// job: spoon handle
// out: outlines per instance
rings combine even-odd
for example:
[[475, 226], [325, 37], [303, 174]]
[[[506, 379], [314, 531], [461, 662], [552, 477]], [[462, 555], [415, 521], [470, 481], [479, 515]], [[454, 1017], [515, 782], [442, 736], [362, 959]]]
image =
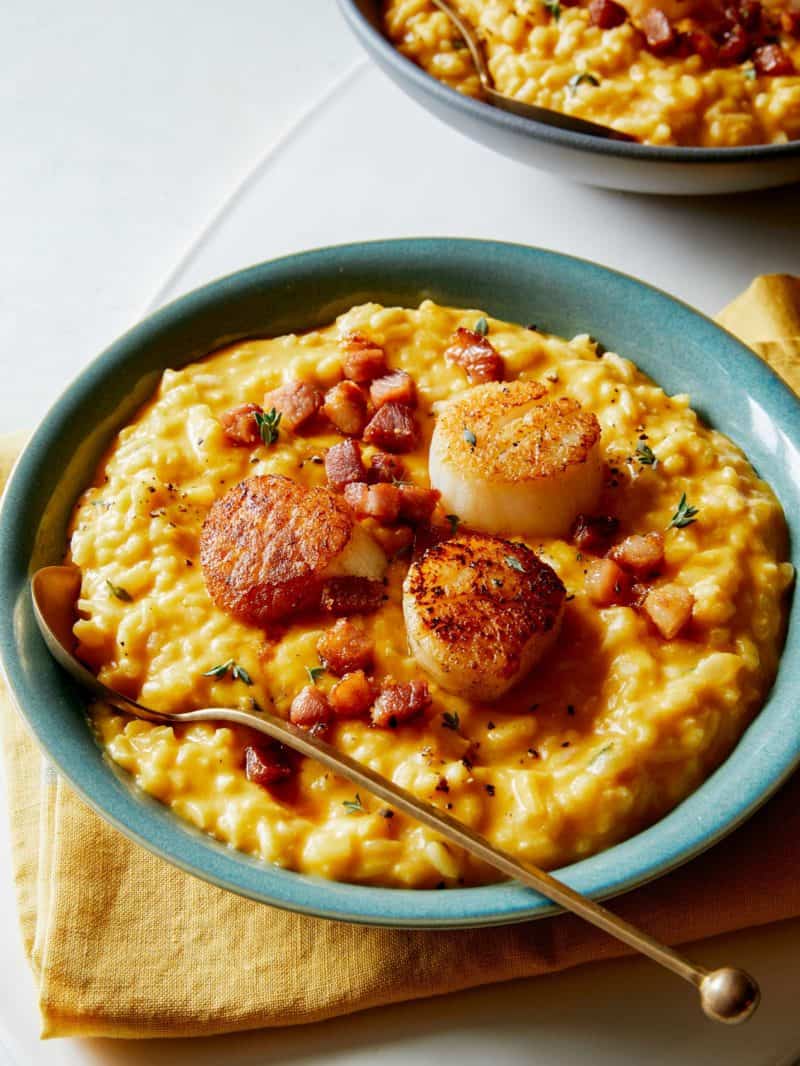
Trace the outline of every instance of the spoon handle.
[[[700, 989], [703, 1008], [708, 1015], [718, 1021], [739, 1022], [750, 1016], [759, 1001], [758, 987], [753, 978], [741, 971], [728, 968], [710, 972], [613, 913], [600, 904], [578, 893], [565, 883], [533, 865], [523, 864], [507, 852], [494, 846], [484, 837], [436, 806], [419, 798], [397, 784], [319, 738], [266, 711], [256, 713], [231, 709], [208, 708], [179, 715], [163, 715], [170, 721], [212, 721], [227, 720], [251, 727], [313, 759], [459, 846], [508, 876], [524, 884], [647, 956]], [[727, 1017], [718, 1009], [723, 998]], [[723, 993], [718, 987], [724, 983]]]
[[704, 1013], [718, 1022], [737, 1023], [746, 1020], [756, 1009], [760, 996], [757, 983], [743, 970], [726, 967], [709, 972], [537, 867], [523, 864], [444, 811], [414, 795], [387, 778], [322, 740], [269, 712], [212, 707], [181, 713], [160, 712], [142, 705], [103, 684], [72, 654], [74, 605], [80, 584], [80, 572], [70, 565], [40, 568], [32, 577], [31, 588], [34, 613], [44, 641], [56, 661], [89, 692], [125, 712], [145, 720], [173, 725], [196, 721], [231, 722], [252, 728], [315, 760], [373, 794], [510, 877], [517, 880], [659, 963], [698, 988]]

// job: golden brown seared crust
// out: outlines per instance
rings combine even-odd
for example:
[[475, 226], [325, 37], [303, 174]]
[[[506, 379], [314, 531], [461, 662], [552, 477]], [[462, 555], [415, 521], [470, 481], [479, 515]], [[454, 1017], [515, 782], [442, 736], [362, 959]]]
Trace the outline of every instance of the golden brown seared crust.
[[482, 670], [490, 664], [492, 670], [510, 678], [520, 667], [522, 650], [533, 634], [546, 635], [559, 623], [566, 591], [556, 572], [525, 545], [486, 535], [464, 534], [431, 547], [408, 573], [406, 590], [414, 599], [422, 624], [444, 645], [451, 649], [454, 669], [463, 670]]
[[517, 381], [505, 383], [495, 382], [477, 386], [444, 405], [437, 419], [437, 433], [444, 433], [448, 443], [447, 462], [487, 479], [518, 482], [552, 477], [555, 473], [585, 461], [600, 438], [601, 428], [595, 415], [570, 398], [549, 399], [547, 390], [538, 382]]
[[213, 504], [203, 525], [200, 544], [201, 563], [208, 592], [218, 606], [253, 624], [265, 624], [299, 610], [319, 604], [325, 569], [344, 548], [353, 532], [354, 520], [347, 506], [330, 491], [322, 488], [307, 489], [284, 477], [269, 475], [248, 478], [231, 489]]

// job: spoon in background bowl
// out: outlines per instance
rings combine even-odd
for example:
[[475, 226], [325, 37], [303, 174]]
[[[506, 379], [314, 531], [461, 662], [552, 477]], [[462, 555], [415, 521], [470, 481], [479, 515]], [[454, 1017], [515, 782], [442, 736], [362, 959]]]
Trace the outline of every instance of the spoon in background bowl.
[[73, 654], [75, 609], [81, 583], [81, 572], [74, 566], [47, 566], [34, 573], [31, 583], [32, 602], [37, 623], [50, 654], [90, 694], [135, 717], [161, 724], [182, 724], [199, 721], [230, 722], [251, 728], [316, 761], [374, 795], [505, 874], [531, 888], [657, 962], [697, 988], [704, 1013], [713, 1020], [733, 1024], [747, 1020], [757, 1008], [761, 996], [756, 981], [743, 970], [729, 967], [708, 971], [540, 869], [524, 864], [445, 812], [418, 797], [323, 740], [269, 712], [213, 707], [181, 713], [170, 713], [149, 709], [102, 684]]
[[477, 71], [484, 101], [499, 109], [558, 128], [618, 141], [637, 142], [637, 138], [607, 126], [547, 108], [521, 101], [499, 92], [494, 86], [493, 79], [488, 67], [481, 42], [471, 27], [447, 0], [432, 0], [435, 6], [447, 16], [456, 28], [469, 49]]

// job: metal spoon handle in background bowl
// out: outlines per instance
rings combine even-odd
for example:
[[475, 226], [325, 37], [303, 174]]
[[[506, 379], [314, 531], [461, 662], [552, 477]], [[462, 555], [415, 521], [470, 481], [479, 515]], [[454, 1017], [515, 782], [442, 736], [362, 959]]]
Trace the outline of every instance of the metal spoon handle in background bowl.
[[58, 663], [82, 686], [98, 698], [133, 716], [157, 723], [180, 724], [199, 721], [232, 722], [256, 730], [310, 758], [366, 790], [508, 876], [524, 884], [606, 932], [680, 976], [699, 990], [702, 1007], [707, 1016], [719, 1022], [738, 1023], [753, 1015], [761, 996], [756, 981], [745, 971], [729, 967], [708, 971], [542, 870], [519, 861], [452, 816], [420, 798], [317, 737], [294, 726], [274, 714], [216, 707], [175, 714], [152, 710], [103, 685], [74, 655], [72, 629], [81, 579], [80, 570], [71, 566], [52, 566], [41, 569], [32, 576], [31, 589], [35, 617], [47, 647]]
[[558, 128], [618, 141], [636, 142], [636, 138], [605, 125], [547, 108], [521, 101], [500, 92], [495, 88], [492, 76], [488, 67], [481, 42], [470, 25], [447, 0], [431, 0], [435, 5], [449, 18], [467, 45], [475, 64], [485, 101], [496, 108]]

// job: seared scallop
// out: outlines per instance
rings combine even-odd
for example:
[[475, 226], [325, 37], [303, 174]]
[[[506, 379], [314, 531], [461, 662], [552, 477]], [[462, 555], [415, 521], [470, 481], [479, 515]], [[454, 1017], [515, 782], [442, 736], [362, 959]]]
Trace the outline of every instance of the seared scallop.
[[566, 536], [579, 512], [591, 513], [597, 502], [602, 486], [601, 432], [597, 417], [570, 398], [549, 399], [547, 389], [534, 381], [480, 384], [444, 404], [439, 410], [430, 448], [429, 466], [431, 485], [440, 491], [443, 506], [470, 527], [490, 533], [513, 533], [534, 536]]
[[409, 568], [403, 588], [403, 608], [410, 647], [418, 662], [442, 688], [467, 698], [483, 701], [496, 700], [531, 670], [534, 665], [551, 648], [560, 630], [566, 591], [556, 572], [526, 546], [490, 536], [465, 534], [433, 546]]
[[284, 477], [270, 475], [246, 478], [213, 504], [203, 526], [200, 545], [201, 562], [208, 592], [218, 606], [251, 623], [263, 624], [318, 605], [327, 579], [349, 577], [380, 581], [386, 569], [386, 558], [381, 548], [357, 521], [345, 503], [327, 488], [306, 488]]

